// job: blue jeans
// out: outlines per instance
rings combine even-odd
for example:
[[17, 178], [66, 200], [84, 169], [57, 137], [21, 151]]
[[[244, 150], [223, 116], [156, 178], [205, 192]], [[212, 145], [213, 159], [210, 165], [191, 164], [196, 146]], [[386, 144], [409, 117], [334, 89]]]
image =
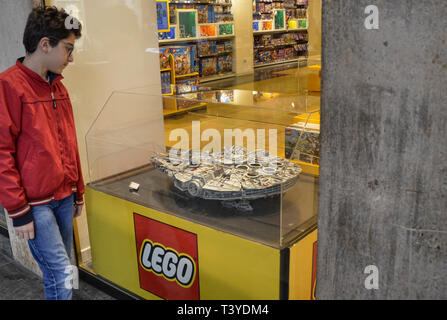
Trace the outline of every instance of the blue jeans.
[[31, 252], [38, 264], [43, 274], [45, 299], [49, 300], [72, 300], [72, 290], [70, 285], [67, 285], [67, 277], [70, 275], [68, 270], [71, 266], [70, 258], [73, 238], [74, 195], [62, 200], [54, 201], [47, 205], [38, 206], [32, 208], [32, 212], [34, 219], [35, 238], [28, 241]]

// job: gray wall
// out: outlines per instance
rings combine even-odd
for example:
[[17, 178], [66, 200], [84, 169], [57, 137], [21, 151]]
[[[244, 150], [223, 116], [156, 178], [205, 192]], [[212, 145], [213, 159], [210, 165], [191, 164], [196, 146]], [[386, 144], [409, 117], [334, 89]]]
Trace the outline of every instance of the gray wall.
[[[317, 295], [321, 299], [447, 299], [447, 43], [447, 2], [443, 0], [410, 0], [400, 1], [378, 0], [323, 0], [323, 42], [322, 145], [320, 187], [319, 237]], [[380, 14], [380, 30], [368, 30], [364, 27], [365, 7], [371, 4], [378, 5]], [[375, 265], [379, 272], [379, 289], [366, 290], [364, 280], [369, 276], [363, 272], [368, 265]]]
[[25, 51], [22, 42], [23, 33], [27, 17], [31, 10], [31, 0], [0, 0], [0, 73], [14, 64], [17, 58], [25, 55]]
[[[22, 39], [26, 21], [28, 15], [31, 10], [31, 0], [0, 0], [0, 72], [2, 72], [13, 65], [18, 57], [24, 56], [25, 52], [22, 43]], [[0, 205], [0, 225], [6, 226], [5, 217], [3, 213], [3, 209]]]

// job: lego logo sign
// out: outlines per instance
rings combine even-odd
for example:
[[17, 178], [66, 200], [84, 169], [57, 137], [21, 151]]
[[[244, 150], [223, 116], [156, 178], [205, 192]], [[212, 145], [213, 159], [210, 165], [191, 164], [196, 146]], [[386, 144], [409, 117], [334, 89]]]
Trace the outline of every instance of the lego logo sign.
[[164, 277], [168, 280], [174, 280], [180, 285], [186, 288], [192, 285], [195, 275], [196, 266], [192, 258], [185, 254], [179, 254], [173, 249], [166, 248], [161, 244], [155, 244], [149, 240], [145, 240], [140, 253], [140, 265], [147, 271], [151, 271], [160, 276]]
[[140, 285], [141, 288], [167, 300], [196, 300], [200, 299], [199, 290], [198, 256], [197, 241], [197, 236], [191, 233], [148, 218], [134, 213], [135, 232], [137, 247]]

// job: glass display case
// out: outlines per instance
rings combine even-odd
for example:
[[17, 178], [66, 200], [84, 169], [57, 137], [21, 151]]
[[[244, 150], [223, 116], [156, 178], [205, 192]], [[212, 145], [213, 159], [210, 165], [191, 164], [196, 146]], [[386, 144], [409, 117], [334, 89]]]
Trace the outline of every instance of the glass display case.
[[[214, 90], [204, 87], [189, 87], [190, 93], [171, 97], [147, 94], [146, 88], [113, 93], [89, 131], [86, 138], [91, 188], [213, 228], [280, 249], [288, 245], [305, 229], [306, 223], [313, 220], [316, 214], [317, 188], [315, 177], [302, 174], [300, 166], [285, 159], [286, 128], [300, 115], [307, 114], [306, 98], [292, 95], [240, 90]], [[214, 182], [224, 184], [224, 176], [233, 174], [242, 167], [241, 176], [233, 177], [241, 190], [240, 194], [232, 197], [221, 196], [194, 196], [184, 188], [176, 187], [176, 179], [171, 175], [186, 173], [196, 168], [196, 163], [171, 172], [163, 172], [166, 168], [157, 169], [154, 165], [154, 155], [163, 157], [171, 148], [196, 151], [211, 150], [212, 165], [207, 164], [206, 170], [216, 171], [222, 167], [227, 173], [215, 174]], [[219, 163], [214, 155], [225, 152], [224, 148], [242, 145], [247, 158], [228, 164]], [[272, 168], [276, 155], [281, 163], [275, 163], [279, 166], [285, 165], [296, 170], [297, 180], [290, 189], [283, 183], [275, 183], [281, 175], [287, 174], [282, 167]], [[279, 172], [275, 175], [266, 170], [254, 170], [257, 163], [247, 165], [249, 154], [260, 150], [272, 153], [268, 159], [255, 158], [254, 162], [264, 161], [263, 166]], [[250, 172], [264, 177], [255, 179], [256, 185], [252, 191], [259, 191], [259, 195], [250, 200], [248, 186], [239, 186]], [[185, 112], [171, 117], [163, 118], [163, 105], [172, 105], [173, 101], [186, 107]], [[162, 128], [166, 133], [162, 139], [154, 139], [153, 131], [159, 133]], [[138, 192], [129, 188], [132, 181], [140, 186]], [[236, 202], [245, 203], [247, 198], [247, 209], [242, 209]], [[204, 154], [199, 154], [200, 161], [204, 158]], [[195, 110], [188, 109], [195, 106], [200, 106]], [[269, 187], [277, 187], [273, 192]]]
[[[292, 248], [311, 233], [316, 240], [318, 176], [305, 174], [297, 161], [284, 159], [287, 128], [299, 115], [308, 114], [307, 98], [295, 95], [241, 90], [217, 90], [205, 87], [190, 86], [177, 89], [188, 93], [175, 96], [154, 95], [150, 89], [142, 88], [113, 92], [86, 136], [90, 181], [86, 195], [87, 214], [94, 272], [144, 298], [185, 299], [272, 299], [289, 298], [289, 291], [302, 275], [293, 278], [293, 271], [303, 260], [302, 254], [293, 254]], [[185, 264], [184, 274], [194, 274], [189, 283], [176, 278], [166, 282], [169, 267], [163, 270], [161, 260], [166, 252], [174, 252], [178, 255], [171, 262], [186, 257], [191, 261], [189, 270]], [[174, 104], [185, 107], [183, 111], [167, 116], [163, 109]], [[159, 256], [159, 270], [154, 270], [156, 247], [163, 251]], [[312, 260], [313, 246], [309, 244], [306, 259]], [[119, 271], [112, 261], [120, 261]], [[255, 283], [260, 276], [265, 280], [261, 283]]]

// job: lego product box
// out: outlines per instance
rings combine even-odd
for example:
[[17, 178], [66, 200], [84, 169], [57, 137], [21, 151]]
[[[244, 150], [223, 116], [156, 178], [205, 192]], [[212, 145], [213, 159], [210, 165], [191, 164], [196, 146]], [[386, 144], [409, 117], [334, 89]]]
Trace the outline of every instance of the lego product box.
[[233, 29], [233, 24], [220, 24], [219, 27], [219, 35], [232, 35], [234, 34]]
[[169, 47], [174, 58], [175, 71], [177, 75], [182, 75], [189, 74], [195, 72], [195, 46], [177, 46], [173, 47]]
[[265, 20], [267, 21], [263, 21], [262, 30], [272, 30], [273, 28], [273, 21], [271, 20]]
[[159, 50], [160, 68], [162, 70], [171, 68], [169, 59], [170, 55], [170, 49], [166, 47], [160, 47]]
[[176, 39], [176, 30], [175, 26], [171, 26], [169, 32], [159, 32], [158, 35], [159, 40], [169, 40]]
[[214, 23], [216, 22], [214, 10], [214, 6], [210, 5], [200, 5], [197, 7], [198, 11], [198, 22], [201, 23]]
[[217, 74], [217, 69], [218, 71], [217, 64], [217, 57], [213, 57], [211, 58], [206, 58], [200, 59], [200, 75], [203, 76], [208, 76]]
[[161, 72], [161, 80], [162, 94], [170, 94], [172, 93], [171, 80], [171, 72], [169, 71], [165, 71], [167, 72]]
[[179, 94], [187, 93], [193, 91], [194, 88], [197, 87], [199, 81], [198, 78], [191, 78], [193, 79], [178, 80], [176, 84], [176, 89], [177, 87], [176, 93]]
[[224, 42], [225, 51], [232, 51], [233, 49], [233, 42], [230, 40]]
[[232, 56], [230, 55], [226, 55], [222, 56], [219, 56], [217, 62], [218, 68], [218, 72], [221, 73], [227, 73], [232, 72], [233, 67], [232, 62]]
[[205, 56], [209, 56], [214, 55], [217, 53], [216, 41], [210, 41], [204, 40], [206, 41], [202, 41], [198, 42], [197, 46], [198, 54], [199, 57]]
[[318, 124], [300, 122], [291, 126], [286, 128], [285, 135], [285, 157], [288, 159], [295, 160], [311, 164], [319, 165], [320, 147], [320, 125]]
[[201, 25], [200, 28], [200, 36], [203, 37], [212, 37], [217, 36], [216, 31], [216, 26], [214, 25]]
[[304, 20], [298, 20], [298, 28], [302, 29], [306, 29], [307, 27], [307, 20], [303, 19]]

